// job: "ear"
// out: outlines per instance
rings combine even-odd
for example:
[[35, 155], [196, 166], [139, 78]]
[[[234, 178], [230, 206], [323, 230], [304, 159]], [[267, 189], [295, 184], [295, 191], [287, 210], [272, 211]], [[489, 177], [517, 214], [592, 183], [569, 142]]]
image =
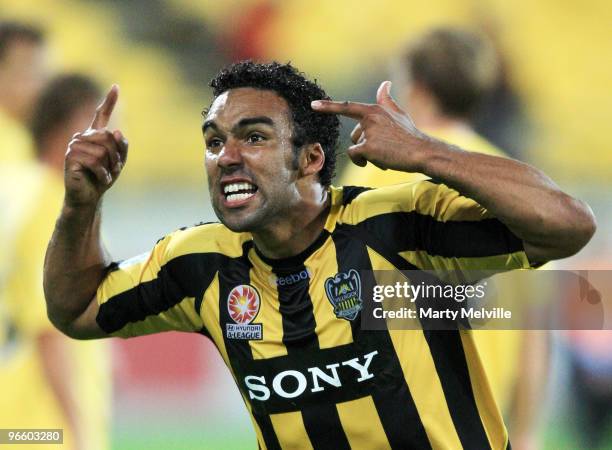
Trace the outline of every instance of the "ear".
[[304, 146], [300, 154], [299, 161], [299, 168], [300, 176], [308, 176], [315, 175], [320, 172], [324, 165], [325, 161], [325, 155], [322, 147], [318, 142], [313, 144], [308, 144]]

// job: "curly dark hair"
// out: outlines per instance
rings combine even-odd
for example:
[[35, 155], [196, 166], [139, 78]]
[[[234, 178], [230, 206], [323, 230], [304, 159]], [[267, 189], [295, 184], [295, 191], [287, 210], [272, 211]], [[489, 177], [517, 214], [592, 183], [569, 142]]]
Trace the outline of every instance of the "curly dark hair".
[[273, 91], [286, 100], [292, 112], [293, 126], [292, 143], [294, 147], [296, 158], [301, 148], [307, 144], [318, 143], [322, 146], [325, 156], [325, 163], [319, 174], [320, 183], [324, 186], [329, 186], [334, 175], [336, 160], [336, 147], [339, 134], [339, 120], [336, 115], [321, 114], [312, 110], [310, 103], [314, 100], [330, 98], [315, 80], [311, 81], [289, 63], [281, 64], [277, 62], [259, 63], [248, 60], [232, 64], [221, 70], [210, 83], [215, 98], [227, 90], [244, 87]]

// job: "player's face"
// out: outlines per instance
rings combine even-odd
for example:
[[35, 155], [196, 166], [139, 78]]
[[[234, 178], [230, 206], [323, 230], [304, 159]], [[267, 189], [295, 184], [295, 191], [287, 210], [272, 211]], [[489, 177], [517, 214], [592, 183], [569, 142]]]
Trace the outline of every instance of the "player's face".
[[234, 231], [258, 231], [288, 218], [298, 197], [296, 187], [297, 171], [294, 165], [293, 148], [291, 140], [293, 123], [290, 110], [285, 100], [272, 91], [249, 88], [239, 88], [225, 92], [215, 99], [203, 125], [206, 154], [205, 160], [211, 201], [216, 214], [225, 225]]

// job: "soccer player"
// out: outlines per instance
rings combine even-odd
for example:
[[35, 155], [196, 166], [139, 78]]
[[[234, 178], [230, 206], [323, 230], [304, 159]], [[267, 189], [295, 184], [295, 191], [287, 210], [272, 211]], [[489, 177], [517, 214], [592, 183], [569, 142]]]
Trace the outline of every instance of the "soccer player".
[[[409, 43], [396, 65], [397, 90], [399, 103], [404, 106], [418, 129], [432, 136], [471, 151], [496, 156], [508, 156], [473, 130], [471, 120], [494, 87], [499, 78], [500, 64], [493, 44], [483, 35], [466, 29], [450, 27], [441, 27], [430, 30]], [[493, 394], [513, 433], [513, 446], [518, 449], [535, 448], [536, 411], [542, 405], [533, 398], [542, 395], [547, 360], [546, 335], [539, 332], [487, 330], [473, 333]], [[364, 167], [349, 164], [342, 175], [341, 184], [348, 185], [357, 183], [372, 187], [378, 187], [426, 179], [425, 174], [381, 169], [370, 164]], [[512, 297], [511, 292], [505, 291], [502, 304], [510, 305], [519, 303], [522, 299]]]
[[[594, 233], [595, 221], [588, 206], [560, 191], [542, 171], [512, 160], [466, 152], [422, 134], [390, 96], [388, 81], [379, 88], [376, 105], [331, 101], [322, 89], [288, 64], [241, 62], [222, 70], [212, 82], [214, 98], [202, 126], [206, 147], [205, 162], [212, 205], [221, 223], [202, 224], [166, 235], [146, 255], [112, 264], [100, 241], [100, 201], [125, 166], [128, 142], [120, 131], [106, 129], [119, 92], [113, 86], [88, 128], [70, 141], [65, 164], [65, 201], [47, 252], [44, 283], [50, 320], [63, 332], [75, 338], [127, 337], [169, 330], [197, 332], [211, 338], [234, 376], [253, 421], [260, 448], [507, 448], [508, 435], [488, 389], [481, 389], [483, 372], [469, 331], [363, 331], [358, 322], [373, 283], [364, 269], [418, 268], [442, 259], [458, 268], [516, 269], [576, 253]], [[439, 181], [375, 189], [331, 187], [339, 113], [360, 122], [348, 154], [355, 163], [428, 174]]]
[[[75, 132], [87, 126], [101, 96], [99, 89], [91, 79], [78, 75], [61, 75], [49, 83], [34, 106], [31, 126], [37, 161], [15, 165], [0, 165], [0, 198], [2, 202], [2, 260], [7, 263], [0, 277], [0, 423], [4, 428], [31, 429], [63, 429], [63, 448], [71, 450], [108, 448], [110, 404], [109, 357], [106, 342], [82, 342], [71, 340], [57, 331], [47, 319], [42, 288], [42, 273], [44, 252], [63, 198], [63, 167], [66, 143]], [[35, 448], [46, 449], [58, 448], [53, 444], [37, 444]]]

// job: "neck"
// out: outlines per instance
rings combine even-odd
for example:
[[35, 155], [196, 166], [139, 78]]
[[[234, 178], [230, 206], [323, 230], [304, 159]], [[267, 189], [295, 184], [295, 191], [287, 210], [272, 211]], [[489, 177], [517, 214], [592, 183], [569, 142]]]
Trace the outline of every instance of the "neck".
[[469, 121], [460, 117], [448, 116], [441, 108], [437, 100], [429, 90], [421, 85], [417, 83], [408, 90], [405, 97], [405, 104], [408, 111], [417, 128], [427, 130], [450, 129], [470, 129]]
[[47, 136], [40, 145], [38, 156], [40, 162], [57, 173], [62, 173], [64, 164], [66, 142], [68, 142], [64, 136]]
[[428, 130], [451, 129], [455, 129], [472, 130], [469, 124], [466, 120], [437, 114], [432, 114], [430, 115], [424, 115], [417, 120], [415, 118], [415, 124], [419, 129]]
[[292, 206], [287, 217], [270, 225], [264, 229], [252, 232], [254, 243], [262, 254], [271, 259], [280, 259], [297, 255], [308, 248], [319, 236], [323, 229], [326, 221], [331, 202], [330, 196], [324, 187], [317, 183], [309, 190], [308, 195], [303, 196], [298, 204]]

